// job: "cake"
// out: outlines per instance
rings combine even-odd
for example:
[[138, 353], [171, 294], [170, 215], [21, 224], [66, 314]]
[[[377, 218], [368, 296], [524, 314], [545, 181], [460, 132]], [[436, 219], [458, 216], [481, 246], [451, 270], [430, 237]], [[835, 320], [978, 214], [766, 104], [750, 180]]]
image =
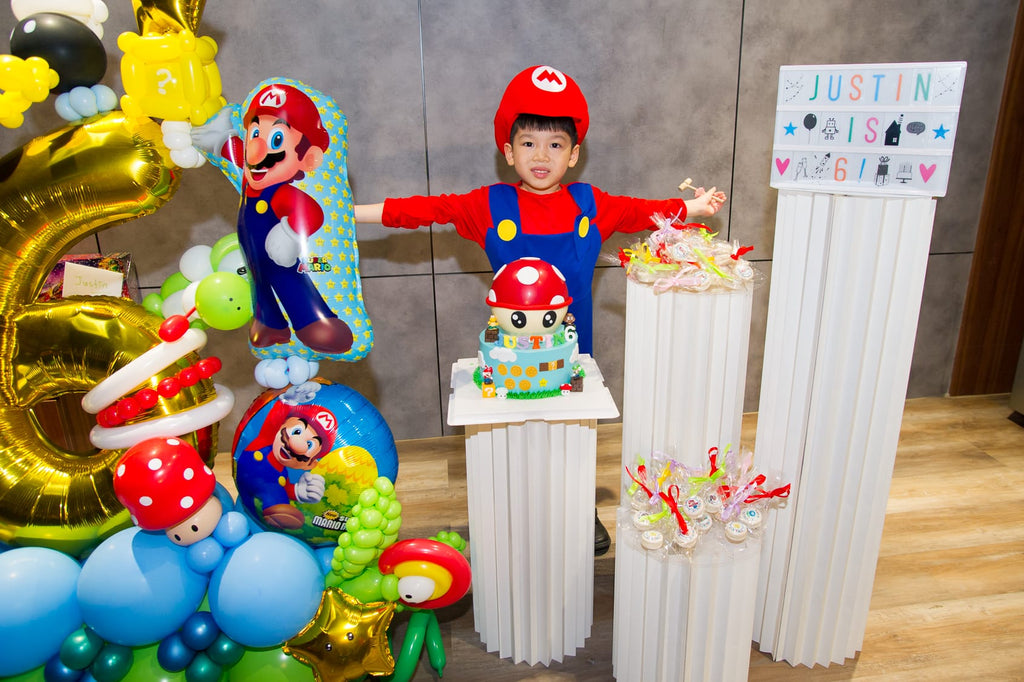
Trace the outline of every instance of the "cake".
[[553, 265], [536, 258], [523, 258], [504, 265], [495, 275], [486, 300], [492, 312], [487, 328], [479, 334], [478, 367], [474, 377], [484, 397], [500, 397], [521, 399], [540, 399], [582, 390], [583, 370], [579, 363], [579, 355], [573, 316], [566, 313], [571, 302], [564, 277]]

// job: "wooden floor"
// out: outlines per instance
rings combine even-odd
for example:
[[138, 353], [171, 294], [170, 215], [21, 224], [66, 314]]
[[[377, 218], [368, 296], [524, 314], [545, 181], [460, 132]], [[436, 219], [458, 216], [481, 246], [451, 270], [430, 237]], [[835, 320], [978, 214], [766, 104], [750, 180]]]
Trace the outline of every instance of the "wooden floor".
[[[1024, 680], [1024, 429], [1012, 421], [1006, 395], [976, 397], [914, 399], [906, 405], [867, 628], [861, 653], [841, 666], [796, 668], [751, 648], [749, 680]], [[549, 667], [515, 664], [486, 652], [473, 627], [471, 594], [438, 613], [449, 657], [444, 682], [536, 680], [613, 680], [611, 658], [614, 581], [614, 543], [611, 551], [595, 561], [594, 627], [584, 649]], [[427, 537], [441, 530], [456, 530], [468, 538], [464, 441], [460, 437], [399, 441], [400, 470], [397, 488], [404, 510], [401, 538]], [[598, 426], [597, 501], [599, 516], [612, 533], [619, 492], [620, 426], [616, 424]], [[743, 446], [752, 448], [756, 429], [756, 413], [744, 416]], [[414, 681], [437, 680], [423, 659]]]

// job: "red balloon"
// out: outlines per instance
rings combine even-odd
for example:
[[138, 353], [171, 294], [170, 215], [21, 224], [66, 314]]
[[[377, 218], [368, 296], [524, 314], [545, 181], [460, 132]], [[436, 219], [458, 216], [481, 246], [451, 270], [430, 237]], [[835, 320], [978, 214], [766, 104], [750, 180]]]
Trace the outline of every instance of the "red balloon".
[[139, 390], [135, 395], [135, 397], [142, 409], [149, 409], [155, 406], [159, 399], [159, 395], [156, 390], [149, 388]]
[[435, 599], [415, 604], [418, 609], [438, 609], [456, 602], [465, 595], [471, 584], [471, 569], [468, 561], [463, 554], [451, 546], [441, 542], [424, 538], [415, 538], [394, 543], [384, 550], [378, 560], [378, 567], [383, 574], [392, 573], [396, 566], [406, 561], [418, 561], [434, 563], [446, 569], [452, 575], [452, 583], [447, 592]]
[[177, 378], [173, 377], [169, 377], [160, 381], [158, 385], [157, 391], [161, 397], [167, 398], [171, 398], [177, 395], [181, 389], [181, 385]]
[[180, 371], [177, 376], [182, 386], [189, 387], [195, 385], [200, 379], [200, 373], [198, 369], [194, 367], [189, 367]]
[[162, 340], [166, 342], [172, 342], [180, 339], [189, 328], [189, 323], [187, 318], [182, 315], [172, 315], [164, 320], [159, 329], [159, 335]]

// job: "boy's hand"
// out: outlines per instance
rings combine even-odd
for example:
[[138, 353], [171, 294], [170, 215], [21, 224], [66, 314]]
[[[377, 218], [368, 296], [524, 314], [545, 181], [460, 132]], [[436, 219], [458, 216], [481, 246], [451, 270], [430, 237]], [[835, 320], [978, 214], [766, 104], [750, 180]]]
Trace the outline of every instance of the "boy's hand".
[[695, 217], [702, 216], [711, 216], [718, 212], [722, 205], [726, 200], [726, 195], [713, 186], [710, 190], [705, 191], [703, 187], [694, 188], [695, 198], [684, 202], [687, 208], [687, 215]]

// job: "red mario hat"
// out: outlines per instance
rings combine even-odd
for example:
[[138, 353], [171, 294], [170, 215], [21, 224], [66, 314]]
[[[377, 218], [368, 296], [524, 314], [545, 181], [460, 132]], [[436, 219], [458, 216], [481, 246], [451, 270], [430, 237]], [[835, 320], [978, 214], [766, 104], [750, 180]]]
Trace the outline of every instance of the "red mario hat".
[[247, 126], [258, 116], [263, 115], [277, 116], [304, 135], [312, 145], [323, 150], [328, 149], [330, 137], [324, 126], [319, 112], [313, 101], [299, 89], [289, 85], [278, 83], [273, 83], [263, 87], [254, 95], [242, 122]]
[[502, 266], [494, 276], [486, 301], [489, 306], [518, 310], [534, 310], [557, 309], [568, 306], [573, 300], [569, 295], [565, 278], [555, 266], [537, 258], [529, 257], [519, 259]]
[[504, 145], [509, 142], [512, 126], [519, 114], [530, 114], [551, 117], [570, 117], [575, 121], [578, 142], [582, 142], [589, 127], [589, 117], [587, 104], [582, 92], [573, 79], [553, 67], [538, 65], [526, 69], [514, 77], [506, 88], [494, 118], [495, 141], [500, 152], [504, 152]]

